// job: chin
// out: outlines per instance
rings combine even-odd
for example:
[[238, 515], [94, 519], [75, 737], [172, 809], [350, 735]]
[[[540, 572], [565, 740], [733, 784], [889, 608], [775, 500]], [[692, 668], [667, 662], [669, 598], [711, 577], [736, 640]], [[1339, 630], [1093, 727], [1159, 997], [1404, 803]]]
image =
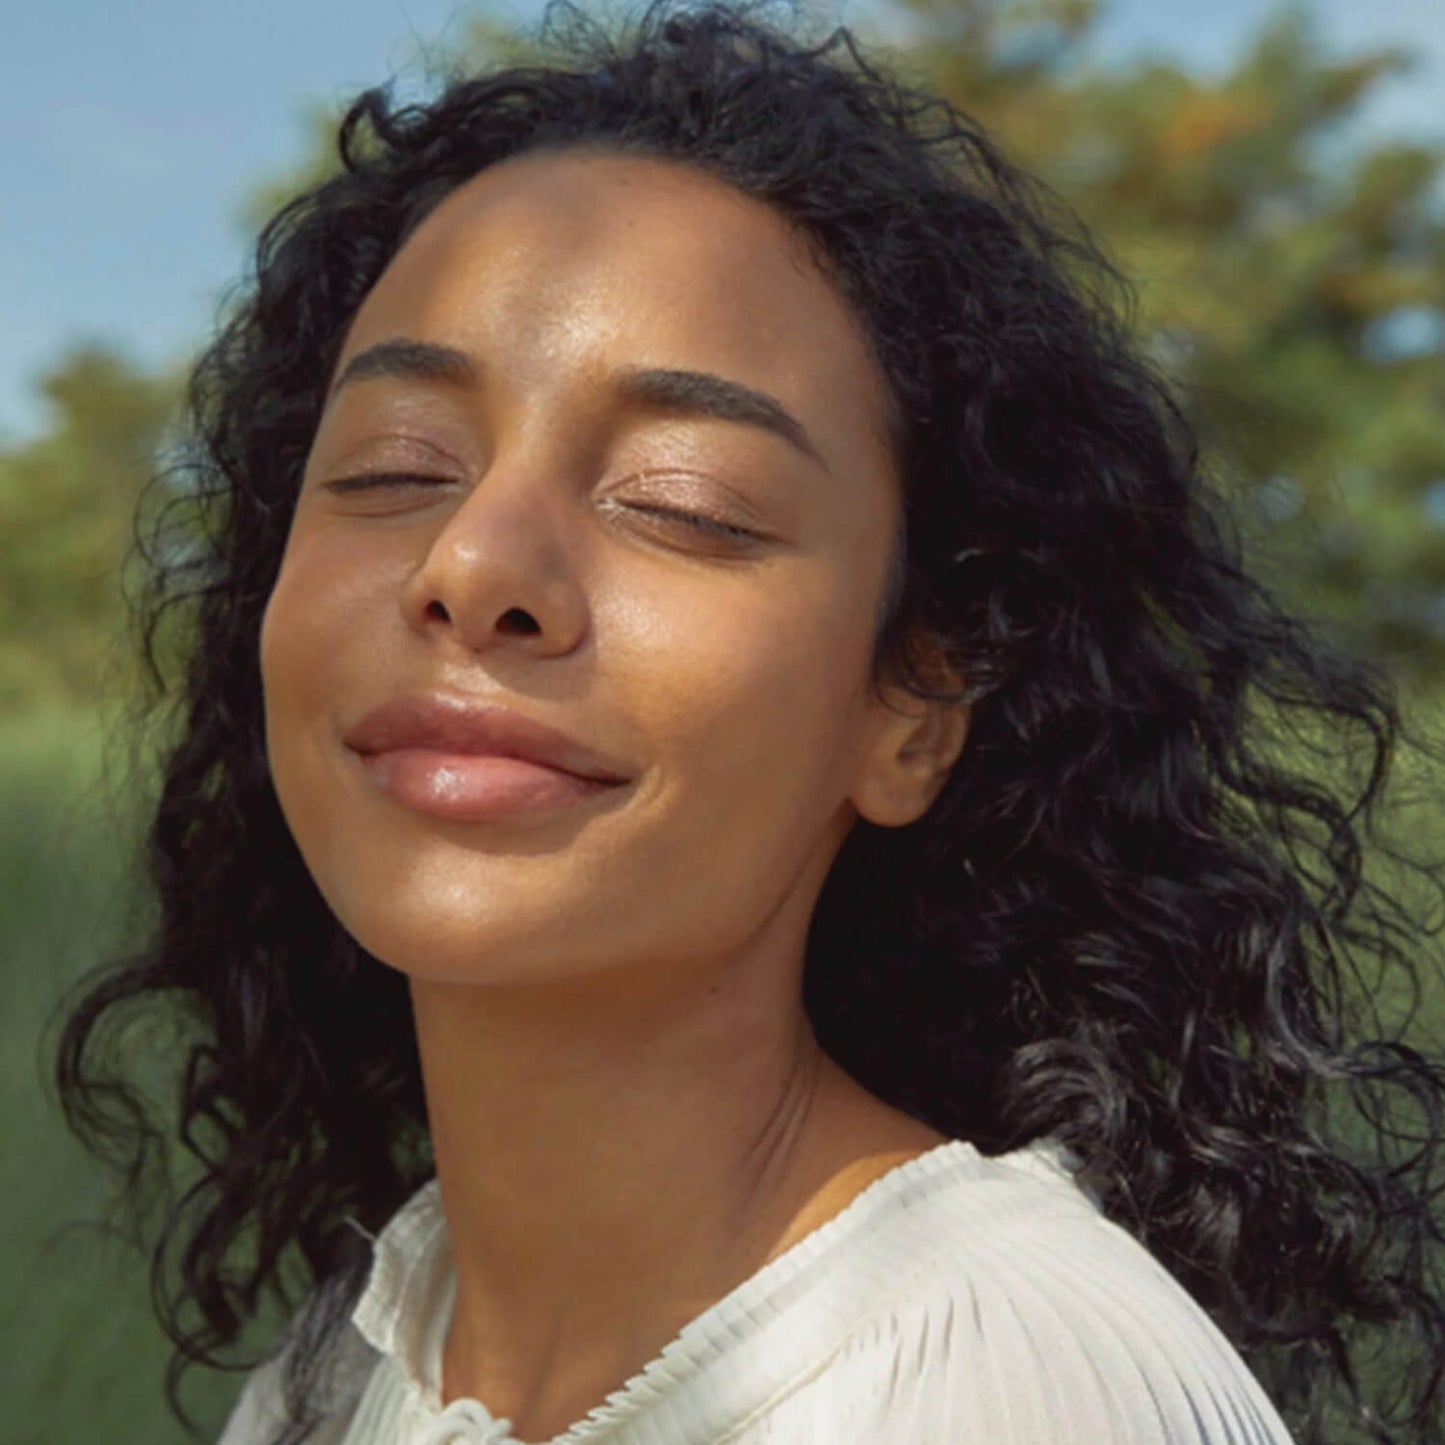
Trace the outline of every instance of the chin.
[[[340, 889], [327, 899], [340, 923], [362, 948], [382, 963], [416, 980], [439, 983], [511, 986], [556, 982], [589, 970], [590, 957], [628, 956], [602, 946], [609, 933], [599, 919], [595, 926], [584, 921], [592, 911], [581, 900], [551, 891], [529, 897], [515, 885], [417, 877], [403, 879], [394, 874], [370, 887]], [[585, 941], [586, 957], [579, 956], [579, 945]]]

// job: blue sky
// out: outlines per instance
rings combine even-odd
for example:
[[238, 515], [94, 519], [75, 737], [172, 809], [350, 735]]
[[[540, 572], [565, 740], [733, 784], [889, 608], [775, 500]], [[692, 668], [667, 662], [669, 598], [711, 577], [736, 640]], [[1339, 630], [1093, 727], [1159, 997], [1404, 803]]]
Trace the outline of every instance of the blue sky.
[[[223, 289], [241, 275], [248, 244], [238, 218], [242, 200], [256, 180], [282, 174], [304, 149], [302, 117], [309, 101], [334, 102], [396, 74], [405, 86], [422, 82], [420, 54], [461, 34], [470, 8], [463, 0], [149, 0], [129, 7], [110, 0], [17, 0], [6, 7], [6, 79], [0, 90], [0, 189], [7, 221], [0, 229], [0, 446], [20, 442], [45, 424], [32, 380], [74, 343], [91, 340], [115, 344], [143, 365], [163, 365], [186, 355], [207, 332]], [[1389, 83], [1364, 119], [1366, 132], [1445, 140], [1445, 5], [1438, 0], [1318, 0], [1310, 7], [1331, 50], [1401, 43], [1418, 59], [1413, 73]], [[1102, 61], [1155, 52], [1205, 71], [1224, 68], [1277, 6], [1263, 0], [1106, 0], [1095, 52]], [[536, 0], [494, 6], [499, 14], [532, 18]], [[860, 13], [860, 0], [832, 5], [844, 21]]]

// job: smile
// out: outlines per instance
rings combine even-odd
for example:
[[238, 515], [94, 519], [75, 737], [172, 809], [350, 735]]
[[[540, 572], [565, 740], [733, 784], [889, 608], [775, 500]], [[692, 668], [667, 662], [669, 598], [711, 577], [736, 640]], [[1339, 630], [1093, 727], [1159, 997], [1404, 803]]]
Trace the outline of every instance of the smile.
[[477, 822], [530, 816], [572, 808], [623, 787], [621, 783], [585, 778], [535, 762], [511, 757], [450, 753], [417, 748], [392, 750], [360, 756], [360, 762], [373, 783], [393, 800], [414, 811], [446, 819]]

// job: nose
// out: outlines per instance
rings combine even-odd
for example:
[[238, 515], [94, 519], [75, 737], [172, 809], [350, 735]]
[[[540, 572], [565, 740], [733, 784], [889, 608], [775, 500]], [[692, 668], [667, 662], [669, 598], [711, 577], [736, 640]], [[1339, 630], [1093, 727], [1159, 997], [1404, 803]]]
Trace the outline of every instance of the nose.
[[470, 652], [483, 652], [498, 646], [521, 647], [534, 654], [562, 655], [576, 648], [587, 634], [588, 610], [578, 565], [575, 521], [568, 517], [566, 499], [540, 468], [497, 461], [430, 537], [418, 562], [404, 584], [401, 604], [409, 626], [423, 634], [449, 636]]

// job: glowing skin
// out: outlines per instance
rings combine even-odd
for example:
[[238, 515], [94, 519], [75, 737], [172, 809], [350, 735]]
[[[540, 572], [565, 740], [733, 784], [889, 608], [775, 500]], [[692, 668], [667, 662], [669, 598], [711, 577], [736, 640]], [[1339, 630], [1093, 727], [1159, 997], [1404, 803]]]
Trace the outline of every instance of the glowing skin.
[[[421, 224], [365, 301], [347, 337], [336, 375], [376, 344], [402, 338], [463, 352], [472, 375], [360, 376], [334, 390], [316, 436], [261, 640], [269, 755], [284, 814], [322, 893], [354, 938], [409, 979], [438, 1171], [456, 1252], [460, 1294], [446, 1346], [444, 1399], [475, 1394], [528, 1440], [560, 1432], [655, 1355], [683, 1324], [842, 1207], [872, 1178], [943, 1138], [862, 1090], [818, 1050], [801, 1005], [806, 927], [831, 861], [856, 817], [901, 826], [926, 811], [965, 741], [967, 712], [870, 692], [869, 651], [897, 517], [898, 486], [885, 440], [883, 383], [850, 310], [779, 215], [717, 181], [675, 164], [577, 151], [521, 158], [474, 177]], [[399, 802], [342, 742], [362, 716], [399, 693], [440, 687], [499, 703], [560, 729], [623, 764], [631, 781], [580, 801], [479, 821], [437, 816]], [[818, 456], [760, 426], [625, 396], [617, 377], [637, 367], [709, 371], [774, 397], [800, 423]], [[371, 471], [421, 473], [436, 483], [336, 491], [329, 484]], [[761, 541], [733, 538], [660, 515], [671, 507], [760, 533]]]

